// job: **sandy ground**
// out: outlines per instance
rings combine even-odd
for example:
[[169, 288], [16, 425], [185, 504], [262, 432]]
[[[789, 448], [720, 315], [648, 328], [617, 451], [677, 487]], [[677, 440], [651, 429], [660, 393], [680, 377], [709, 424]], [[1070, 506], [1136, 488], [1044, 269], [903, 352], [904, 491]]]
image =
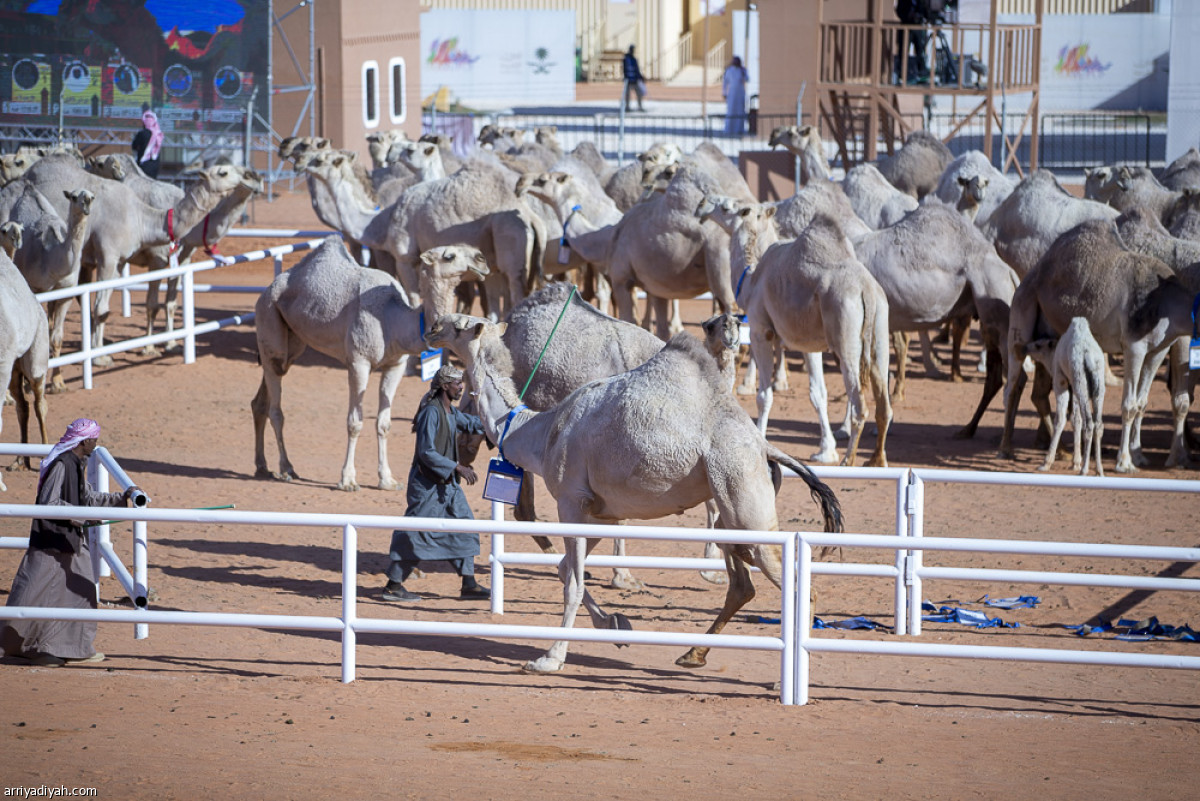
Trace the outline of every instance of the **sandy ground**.
[[[1178, 671], [825, 654], [812, 659], [812, 704], [785, 708], [777, 702], [778, 655], [715, 650], [703, 670], [676, 668], [677, 648], [576, 643], [561, 674], [533, 676], [519, 670], [545, 647], [538, 642], [456, 637], [364, 635], [359, 640], [357, 682], [340, 684], [340, 640], [328, 633], [156, 625], [142, 641], [124, 624], [101, 624], [96, 646], [110, 657], [102, 664], [55, 669], [31, 668], [8, 659], [0, 668], [0, 785], [98, 788], [100, 798], [520, 798], [738, 797], [1100, 799], [1195, 797], [1194, 781], [1186, 771], [1200, 742], [1195, 674]], [[67, 369], [70, 392], [49, 400], [53, 436], [78, 415], [101, 420], [104, 443], [161, 508], [235, 504], [239, 509], [402, 514], [403, 494], [375, 490], [374, 379], [357, 460], [361, 492], [335, 491], [345, 447], [346, 373], [329, 359], [308, 353], [284, 380], [288, 446], [302, 480], [289, 484], [254, 479], [250, 402], [259, 380], [253, 327], [235, 326], [202, 339], [196, 364], [184, 365], [178, 351], [158, 358], [125, 353], [84, 392], [78, 367]], [[159, 609], [334, 615], [340, 611], [340, 531], [159, 524], [150, 529], [150, 579]], [[1174, 494], [931, 485], [927, 493], [926, 534], [1195, 546], [1200, 497]], [[1197, 656], [1196, 643], [1119, 641], [1106, 634], [1083, 639], [1062, 627], [1098, 618], [1157, 618], [1170, 625], [1200, 624], [1200, 605], [1193, 596], [1080, 587], [928, 581], [924, 597], [980, 610], [979, 597], [1040, 596], [1037, 609], [987, 611], [1021, 627], [978, 630], [951, 623], [925, 623], [924, 642], [1003, 644]], [[1027, 400], [1019, 421], [1016, 462], [995, 458], [1002, 416], [995, 401], [973, 441], [952, 438], [976, 404], [982, 377], [970, 369], [965, 385], [927, 378], [916, 363], [907, 401], [897, 405], [887, 451], [893, 465], [1032, 472], [1039, 462]], [[703, 631], [722, 603], [723, 590], [683, 571], [639, 570], [643, 593], [606, 589], [607, 570], [594, 569], [597, 600], [648, 630]], [[456, 577], [432, 564], [428, 577], [410, 583], [425, 602], [403, 607], [379, 601], [388, 535], [377, 530], [360, 536], [359, 615], [418, 620], [492, 621], [484, 604], [458, 601]], [[961, 554], [927, 558], [927, 564], [1198, 576], [1195, 565]], [[816, 615], [831, 621], [861, 615], [889, 624], [891, 587], [881, 579], [821, 577]], [[561, 610], [561, 587], [549, 568], [512, 568], [504, 623], [555, 625]], [[806, 459], [817, 445], [806, 380], [793, 353], [792, 390], [777, 395], [769, 437], [789, 452]], [[891, 533], [896, 500], [889, 482], [835, 481], [850, 532]], [[1150, 478], [1195, 479], [1194, 471], [1162, 469], [1169, 441], [1170, 409], [1161, 382], [1152, 395], [1145, 432]], [[411, 458], [409, 422], [424, 385], [407, 377], [398, 391], [389, 448], [393, 472], [404, 477]], [[731, 633], [772, 634], [757, 618], [779, 616], [779, 593], [767, 585], [726, 630]], [[793, 481], [779, 497], [781, 527], [815, 528], [817, 511]], [[252, 308], [253, 294], [201, 296], [205, 320]], [[261, 286], [270, 279], [269, 266], [231, 268], [212, 282]], [[1105, 464], [1111, 469], [1117, 444], [1119, 391], [1108, 392]], [[308, 218], [258, 204], [254, 225], [312, 225]], [[7, 472], [7, 502], [32, 502], [34, 475]], [[826, 371], [834, 419], [845, 409], [840, 378], [830, 362]], [[21, 554], [0, 550], [0, 594], [5, 594]], [[693, 545], [635, 543], [635, 553], [679, 554]], [[119, 582], [105, 578], [100, 591], [104, 604], [123, 604]], [[829, 631], [819, 636], [889, 640], [887, 632]], [[684, 304], [690, 331], [709, 312], [705, 303]], [[111, 326], [118, 335], [141, 327], [140, 309]], [[23, 536], [28, 524], [5, 519], [0, 536]], [[129, 555], [129, 528], [113, 527], [118, 552]], [[847, 561], [887, 561], [883, 553], [847, 551]], [[4, 407], [4, 440], [16, 438], [14, 410]], [[488, 513], [476, 487], [467, 491], [478, 517]], [[667, 524], [698, 525], [702, 515], [692, 511]], [[237, 253], [258, 245], [230, 242], [223, 250]], [[479, 572], [488, 584], [486, 540]], [[522, 536], [508, 547], [532, 548]]]

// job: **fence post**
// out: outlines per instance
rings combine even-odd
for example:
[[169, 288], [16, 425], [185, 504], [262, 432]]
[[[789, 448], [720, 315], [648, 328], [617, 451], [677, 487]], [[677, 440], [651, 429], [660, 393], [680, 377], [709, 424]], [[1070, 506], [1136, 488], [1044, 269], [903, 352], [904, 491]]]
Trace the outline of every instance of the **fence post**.
[[[919, 636], [921, 632], [921, 603], [922, 585], [918, 572], [923, 562], [923, 549], [914, 549], [909, 551], [906, 559], [904, 581], [908, 587], [909, 601], [908, 605], [909, 629], [912, 636]], [[923, 537], [924, 482], [917, 473], [909, 471], [911, 476], [906, 501], [906, 515], [909, 528], [909, 537]]]
[[91, 350], [92, 310], [91, 304], [92, 292], [88, 291], [78, 297], [81, 308], [81, 349], [85, 357], [83, 361], [83, 381], [84, 389], [92, 390], [92, 358], [90, 354]]
[[[504, 596], [504, 566], [502, 560], [504, 552], [504, 535], [493, 533], [491, 537], [491, 552], [490, 556], [491, 568], [491, 613], [496, 614], [503, 614]], [[492, 521], [505, 521], [504, 504], [497, 501], [492, 501]]]
[[[194, 271], [190, 270], [183, 274], [182, 279], [184, 339], [184, 364], [191, 364], [195, 362], [196, 354]], [[176, 254], [172, 254], [170, 260], [173, 267], [178, 265]]]
[[794, 666], [796, 661], [796, 630], [797, 586], [802, 583], [797, 580], [797, 545], [801, 536], [796, 532], [783, 543], [782, 564], [781, 611], [781, 634], [782, 638], [780, 700], [783, 705], [793, 705], [795, 701], [796, 674]]
[[[109, 492], [109, 473], [98, 458], [88, 460], [87, 468], [88, 482], [94, 487], [97, 492]], [[90, 548], [95, 578], [108, 577], [112, 575], [111, 569], [107, 562], [103, 559], [101, 549], [97, 547]], [[111, 545], [110, 530], [107, 524], [91, 527], [89, 538], [97, 542]]]
[[[911, 551], [898, 549], [894, 552], [894, 562], [897, 572], [894, 589], [894, 635], [907, 635], [906, 570]], [[895, 531], [896, 536], [910, 536], [910, 529], [907, 509], [908, 487], [912, 477], [911, 470], [906, 469], [897, 480]]]
[[[121, 287], [122, 305], [122, 316], [127, 318], [131, 316], [131, 293], [128, 285]], [[127, 261], [123, 266], [120, 272], [120, 276], [127, 279], [131, 274], [131, 268]]]
[[796, 584], [796, 623], [794, 699], [794, 705], [807, 705], [809, 698], [809, 684], [810, 656], [808, 650], [808, 643], [811, 637], [811, 620], [812, 616], [811, 595], [811, 580], [812, 548], [800, 534], [798, 549], [798, 580]]
[[343, 684], [355, 681], [356, 661], [356, 634], [357, 572], [357, 533], [354, 526], [347, 524], [343, 528], [343, 574], [342, 592], [343, 598], [342, 621], [342, 667], [341, 680]]
[[[149, 602], [148, 579], [148, 558], [147, 525], [145, 521], [134, 521], [133, 526], [134, 578], [135, 595], [132, 599], [136, 605], [136, 598], [142, 597], [147, 599], [147, 607]], [[148, 624], [142, 623], [136, 623], [134, 635], [135, 639], [146, 639], [148, 635]]]

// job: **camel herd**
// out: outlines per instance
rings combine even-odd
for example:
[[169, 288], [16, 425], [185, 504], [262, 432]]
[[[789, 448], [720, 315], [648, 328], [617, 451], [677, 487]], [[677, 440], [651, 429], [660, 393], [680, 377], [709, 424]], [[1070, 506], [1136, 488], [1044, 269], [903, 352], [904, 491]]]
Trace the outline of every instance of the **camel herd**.
[[[584, 523], [658, 518], [707, 503], [712, 527], [773, 530], [781, 465], [806, 481], [830, 531], [842, 526], [837, 499], [804, 465], [766, 440], [773, 393], [789, 386], [785, 348], [802, 352], [821, 441], [813, 460], [853, 465], [874, 405], [875, 446], [865, 464], [887, 466], [886, 443], [894, 412], [901, 425], [909, 339], [918, 333], [927, 371], [940, 375], [928, 335], [945, 326], [954, 344], [950, 378], [961, 382], [960, 348], [976, 320], [987, 370], [980, 401], [958, 436], [972, 437], [985, 410], [1003, 387], [1005, 411], [1000, 456], [1011, 456], [1018, 403], [1030, 372], [1048, 469], [1056, 458], [1069, 407], [1074, 409], [1075, 469], [1101, 468], [1101, 415], [1109, 357], [1120, 356], [1124, 376], [1116, 473], [1146, 464], [1139, 439], [1151, 382], [1167, 362], [1175, 427], [1168, 465], [1189, 465], [1186, 419], [1194, 383], [1187, 369], [1192, 302], [1200, 290], [1200, 154], [1192, 150], [1158, 177], [1140, 167], [1106, 166], [1087, 172], [1085, 198], [1074, 197], [1045, 169], [1013, 181], [975, 150], [955, 158], [938, 138], [918, 131], [895, 155], [855, 167], [835, 181], [822, 140], [812, 126], [781, 126], [769, 140], [799, 157], [801, 183], [792, 198], [761, 204], [729, 159], [708, 143], [689, 153], [663, 142], [616, 170], [588, 142], [564, 153], [552, 128], [524, 131], [486, 126], [470, 159], [458, 158], [445, 137], [381, 132], [369, 136], [370, 166], [319, 137], [287, 138], [279, 153], [305, 176], [316, 216], [338, 233], [276, 279], [256, 303], [256, 329], [263, 379], [252, 402], [256, 475], [286, 481], [296, 478], [283, 441], [282, 378], [304, 349], [313, 348], [345, 365], [348, 376], [347, 450], [337, 489], [358, 490], [355, 455], [369, 373], [381, 371], [376, 429], [379, 489], [397, 489], [386, 455], [393, 395], [421, 352], [439, 346], [464, 363], [472, 391], [467, 402], [506, 458], [546, 482], [561, 521]], [[28, 439], [29, 391], [45, 439], [45, 399], [48, 357], [61, 349], [66, 303], [43, 312], [32, 293], [114, 275], [126, 263], [155, 268], [214, 246], [262, 183], [254, 172], [225, 164], [200, 171], [186, 192], [146, 177], [128, 157], [89, 160], [62, 150], [0, 157], [0, 378], [16, 399], [22, 439]], [[772, 548], [722, 545], [728, 572], [726, 602], [709, 631], [716, 632], [753, 596], [749, 566], [780, 584], [780, 556]], [[623, 628], [629, 621], [603, 611], [583, 586], [583, 559], [596, 542], [568, 538], [562, 566], [566, 627], [583, 604], [598, 627]], [[822, 354], [836, 356], [848, 398], [841, 455], [828, 411]], [[703, 343], [682, 334], [677, 301], [710, 292], [718, 315], [705, 324]], [[526, 668], [539, 672], [561, 669], [567, 644], [560, 641]], [[749, 357], [737, 384], [739, 312], [748, 331]], [[517, 517], [536, 520], [531, 481], [524, 482]], [[265, 439], [268, 420], [277, 439], [278, 471], [268, 468]], [[98, 293], [94, 311], [100, 345], [109, 298]], [[734, 393], [755, 394], [757, 421], [743, 411]], [[705, 649], [692, 649], [678, 664], [703, 666]], [[155, 293], [147, 301], [148, 330], [161, 307]], [[620, 569], [614, 584], [634, 588], [638, 581]], [[474, 458], [480, 442], [465, 442], [463, 459]], [[895, 351], [894, 381], [889, 389], [889, 343]], [[167, 327], [172, 327], [173, 287], [166, 302]]]

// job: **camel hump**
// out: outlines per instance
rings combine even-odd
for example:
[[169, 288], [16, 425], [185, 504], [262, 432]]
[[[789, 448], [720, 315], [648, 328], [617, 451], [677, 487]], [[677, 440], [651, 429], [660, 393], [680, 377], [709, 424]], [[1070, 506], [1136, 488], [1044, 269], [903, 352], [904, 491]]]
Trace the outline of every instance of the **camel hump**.
[[718, 363], [702, 342], [686, 332], [680, 332], [673, 336], [664, 348], [646, 364], [656, 361], [669, 361], [681, 359], [694, 363], [700, 370], [702, 377], [709, 381], [720, 383], [722, 379]]

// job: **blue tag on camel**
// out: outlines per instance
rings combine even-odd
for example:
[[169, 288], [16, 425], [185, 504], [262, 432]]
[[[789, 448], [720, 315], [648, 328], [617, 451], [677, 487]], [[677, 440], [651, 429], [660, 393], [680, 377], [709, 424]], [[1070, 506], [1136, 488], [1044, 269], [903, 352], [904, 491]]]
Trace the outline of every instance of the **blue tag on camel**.
[[523, 480], [523, 469], [503, 459], [493, 457], [490, 461], [484, 485], [483, 494], [484, 499], [511, 505], [516, 505]]

